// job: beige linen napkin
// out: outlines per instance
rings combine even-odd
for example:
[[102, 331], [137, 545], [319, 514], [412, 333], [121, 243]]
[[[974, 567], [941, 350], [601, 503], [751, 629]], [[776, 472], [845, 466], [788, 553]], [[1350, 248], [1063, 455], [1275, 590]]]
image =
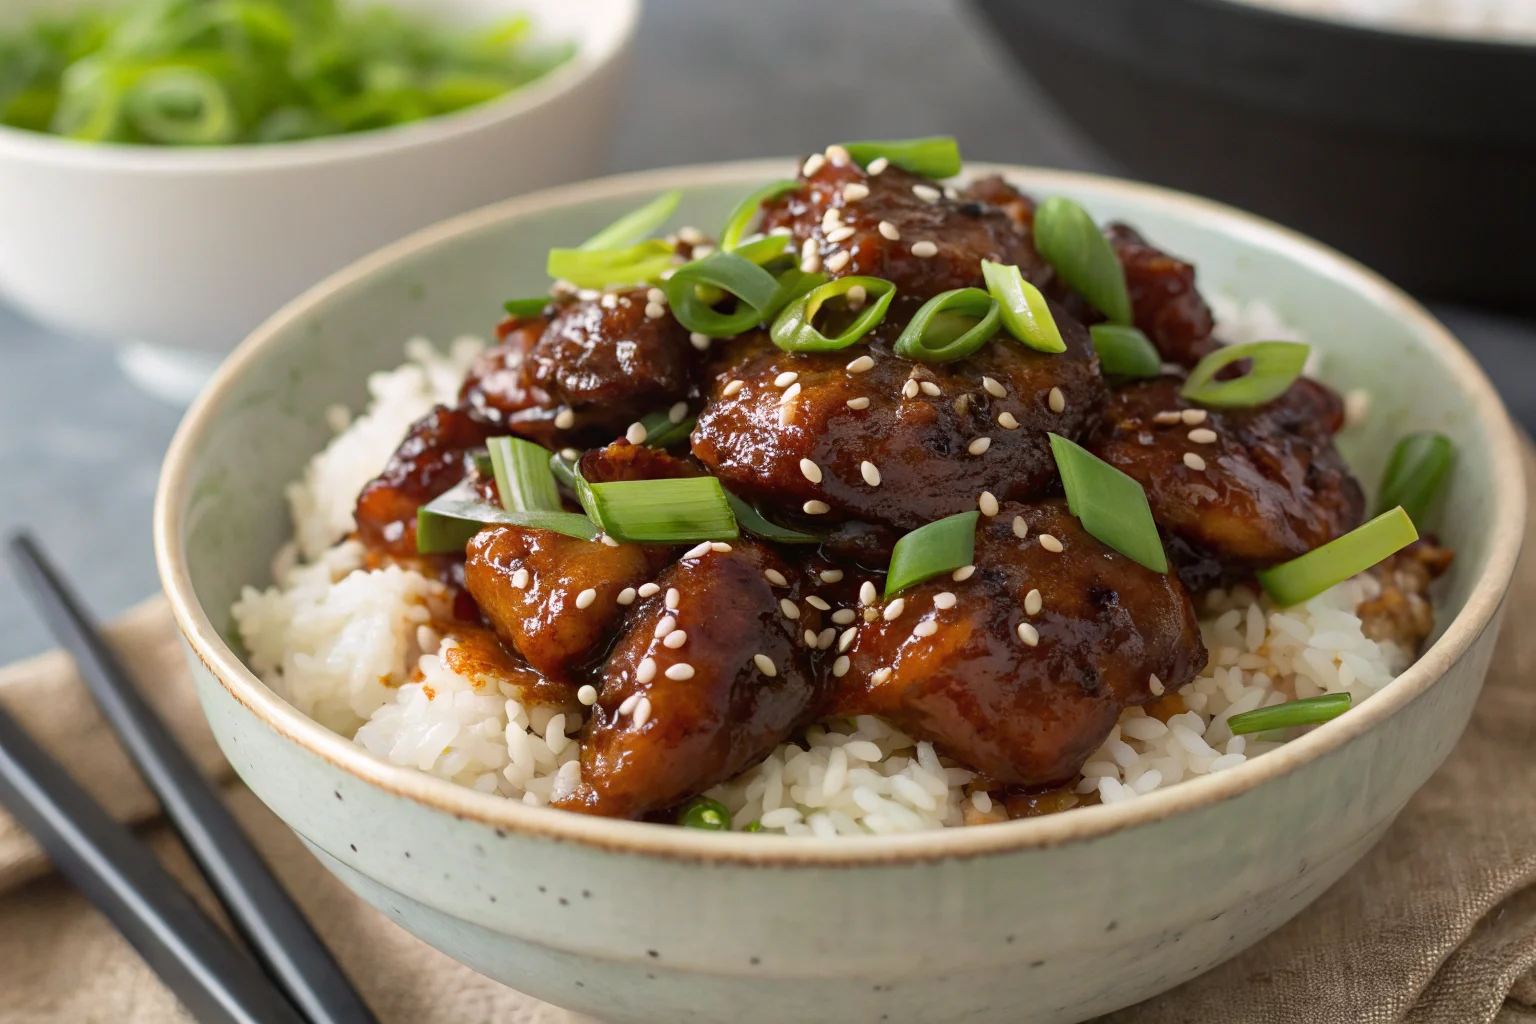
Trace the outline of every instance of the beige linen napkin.
[[[1350, 873], [1289, 925], [1228, 963], [1170, 993], [1103, 1019], [1102, 1024], [1536, 1024], [1536, 684], [1536, 631], [1527, 620], [1536, 604], [1535, 516], [1509, 599], [1508, 621], [1473, 721], [1451, 758], [1407, 807], [1379, 845]], [[0, 1022], [7, 1024], [136, 1024], [187, 1019], [163, 987], [102, 918], [47, 868], [35, 846], [0, 812]], [[346, 890], [315, 861], [288, 830], [246, 790], [230, 785], [231, 806], [384, 1021], [414, 1024], [570, 1024], [575, 1018], [477, 975], [403, 932]], [[144, 820], [154, 809], [62, 655], [53, 653], [0, 671], [0, 698], [43, 743], [75, 767], [82, 782], [123, 820]], [[158, 598], [132, 611], [112, 629], [112, 638], [172, 726], [211, 773], [229, 776], [203, 724], [164, 603]], [[196, 886], [188, 860], [161, 826], [149, 826], [149, 835], [179, 878]], [[1536, 453], [1527, 452], [1526, 480], [1536, 483]]]

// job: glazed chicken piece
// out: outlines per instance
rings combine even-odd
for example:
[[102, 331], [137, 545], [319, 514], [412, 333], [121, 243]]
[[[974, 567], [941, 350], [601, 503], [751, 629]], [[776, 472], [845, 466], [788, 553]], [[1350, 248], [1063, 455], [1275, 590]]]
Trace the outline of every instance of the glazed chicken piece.
[[[607, 816], [634, 817], [675, 805], [755, 763], [815, 716], [822, 690], [812, 672], [808, 650], [797, 639], [805, 617], [793, 620], [783, 615], [779, 600], [786, 592], [764, 577], [768, 569], [789, 580], [793, 571], [769, 547], [740, 538], [726, 552], [712, 551], [673, 564], [656, 579], [660, 593], [635, 603], [621, 637], [601, 671], [600, 694], [583, 738], [581, 787], [556, 806]], [[684, 641], [667, 641], [681, 632]]]
[[460, 399], [484, 418], [549, 447], [606, 443], [645, 415], [693, 395], [699, 354], [690, 344], [688, 332], [668, 313], [656, 318], [647, 315], [647, 290], [636, 289], [589, 300], [562, 299], [552, 305], [547, 327], [511, 329], [503, 343], [485, 352], [468, 373]]
[[[1173, 545], [1187, 583], [1200, 589], [1222, 578], [1222, 569], [1242, 572], [1284, 562], [1348, 532], [1360, 523], [1365, 505], [1361, 489], [1334, 448], [1329, 427], [1343, 421], [1338, 397], [1317, 383], [1299, 379], [1285, 395], [1261, 407], [1198, 409], [1180, 397], [1181, 379], [1169, 376], [1128, 384], [1114, 391], [1103, 409], [1100, 424], [1086, 447], [1142, 484], [1158, 526], [1181, 543]], [[1168, 422], [1185, 410], [1192, 410], [1186, 418]]]
[[949, 199], [936, 183], [893, 166], [872, 176], [853, 163], [836, 163], [823, 159], [810, 176], [801, 175], [802, 187], [765, 204], [764, 231], [789, 227], [802, 260], [809, 240], [824, 272], [831, 276], [876, 276], [895, 283], [899, 299], [912, 306], [948, 289], [983, 286], [981, 259], [1018, 265], [1026, 277], [1033, 277], [1043, 265], [1028, 237], [1003, 210], [974, 199]]
[[372, 551], [400, 559], [416, 558], [416, 510], [463, 480], [468, 469], [467, 454], [499, 431], [462, 408], [437, 407], [413, 425], [381, 474], [362, 489], [355, 511], [358, 538]]
[[[707, 403], [692, 437], [694, 454], [728, 488], [815, 531], [847, 517], [908, 531], [944, 516], [974, 508], [983, 490], [1003, 500], [1028, 498], [1051, 486], [1057, 475], [1046, 431], [1074, 438], [1085, 433], [1105, 392], [1087, 331], [1063, 314], [1058, 321], [1068, 350], [1046, 355], [1004, 338], [995, 340], [964, 361], [928, 365], [895, 357], [884, 340], [829, 353], [785, 353], [757, 334], [726, 345], [712, 370]], [[825, 503], [831, 513], [805, 516], [808, 501]], [[784, 373], [799, 374], [787, 388], [776, 384]]]
[[[1048, 786], [1072, 780], [1085, 760], [1103, 743], [1124, 707], [1146, 703], [1189, 682], [1205, 664], [1205, 651], [1191, 599], [1175, 575], [1155, 573], [1122, 556], [1085, 532], [1060, 498], [1036, 504], [1005, 504], [997, 516], [979, 520], [973, 574], [959, 583], [948, 574], [904, 590], [873, 622], [859, 624], [847, 652], [850, 665], [832, 702], [834, 715], [875, 714], [1001, 784]], [[1016, 517], [1028, 533], [1018, 538]]]
[[1192, 367], [1204, 356], [1219, 347], [1212, 334], [1214, 324], [1211, 312], [1196, 288], [1194, 267], [1152, 246], [1133, 229], [1123, 224], [1112, 224], [1106, 233], [1124, 270], [1136, 326], [1148, 337], [1166, 362]]

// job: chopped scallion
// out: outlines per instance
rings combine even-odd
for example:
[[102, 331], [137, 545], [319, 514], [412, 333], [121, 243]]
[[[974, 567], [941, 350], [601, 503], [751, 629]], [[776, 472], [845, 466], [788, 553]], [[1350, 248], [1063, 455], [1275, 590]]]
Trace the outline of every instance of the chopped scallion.
[[1291, 701], [1234, 715], [1228, 719], [1227, 724], [1234, 736], [1327, 722], [1341, 715], [1351, 707], [1352, 699], [1348, 692], [1325, 694]]
[[856, 162], [865, 167], [877, 158], [884, 157], [891, 164], [918, 175], [935, 179], [952, 177], [961, 171], [962, 161], [957, 141], [951, 136], [933, 136], [907, 140], [867, 141], [844, 143], [844, 147]]
[[792, 236], [780, 234], [771, 234], [741, 243], [731, 251], [736, 255], [764, 267], [778, 263], [788, 264], [793, 262], [791, 256]]
[[736, 250], [748, 233], [747, 229], [760, 211], [762, 204], [798, 187], [798, 182], [790, 178], [768, 184], [745, 197], [729, 215], [720, 235], [719, 247], [723, 252]]
[[905, 535], [896, 542], [889, 564], [884, 594], [888, 598], [906, 588], [947, 572], [972, 564], [974, 557], [975, 532], [980, 513], [976, 510], [950, 516], [925, 525]]
[[640, 284], [654, 280], [673, 265], [673, 247], [662, 241], [648, 240], [627, 247], [603, 250], [567, 249], [553, 249], [548, 253], [546, 268], [550, 277], [569, 281], [579, 287], [600, 289], [615, 285]]
[[[896, 285], [884, 279], [861, 276], [851, 276], [834, 279], [811, 289], [783, 309], [770, 330], [771, 340], [781, 349], [792, 352], [835, 351], [856, 343], [881, 322], [896, 293]], [[848, 309], [845, 302], [828, 309], [838, 332], [829, 338], [814, 322], [831, 300], [843, 298], [854, 286], [862, 287], [866, 294], [866, 303], [859, 311]]]
[[1162, 360], [1156, 349], [1142, 332], [1134, 327], [1110, 323], [1100, 323], [1089, 327], [1093, 345], [1100, 361], [1102, 371], [1108, 375], [1129, 378], [1148, 378], [1156, 376], [1161, 372]]
[[579, 483], [578, 493], [589, 517], [611, 538], [624, 542], [649, 543], [680, 543], [705, 540], [727, 540], [739, 536], [739, 529], [717, 478], [701, 477], [591, 483]]
[[726, 498], [741, 530], [765, 540], [792, 544], [819, 543], [823, 538], [818, 536], [801, 532], [777, 525], [768, 520], [755, 508], [743, 499], [727, 491]]
[[621, 217], [589, 238], [578, 247], [582, 251], [597, 251], [620, 248], [632, 245], [646, 239], [668, 220], [675, 211], [681, 199], [681, 191], [673, 190], [664, 193], [651, 201]]
[[510, 300], [504, 303], [504, 309], [510, 317], [520, 320], [526, 320], [538, 317], [548, 305], [550, 300], [546, 295], [528, 298]]
[[[763, 268], [735, 253], [717, 252], [702, 259], [693, 261], [678, 269], [666, 283], [665, 290], [674, 316], [687, 330], [711, 337], [730, 337], [751, 329], [768, 318], [779, 292], [778, 281]], [[722, 292], [735, 298], [735, 308], [728, 314], [714, 309], [717, 294]]]
[[[1281, 341], [1261, 341], [1221, 347], [1202, 358], [1190, 373], [1181, 389], [1181, 397], [1209, 406], [1254, 406], [1266, 403], [1282, 395], [1301, 374], [1310, 350], [1306, 344]], [[1245, 359], [1252, 361], [1249, 372], [1239, 377], [1216, 381], [1216, 374], [1230, 364]]]
[[1033, 284], [1025, 280], [1018, 267], [981, 260], [981, 266], [988, 291], [999, 304], [1002, 322], [1009, 334], [1031, 348], [1048, 353], [1063, 352], [1066, 347], [1045, 298]]
[[1063, 482], [1071, 514], [1077, 518], [1087, 532], [1109, 547], [1154, 572], [1166, 573], [1168, 569], [1166, 555], [1143, 488], [1138, 482], [1068, 439], [1054, 433], [1049, 434], [1052, 452]]
[[1288, 607], [1300, 604], [1372, 566], [1417, 540], [1418, 536], [1411, 519], [1401, 507], [1395, 507], [1342, 536], [1288, 562], [1260, 571], [1256, 575], [1260, 583], [1277, 604]]
[[511, 525], [548, 530], [584, 540], [595, 540], [599, 532], [587, 516], [559, 511], [507, 511], [481, 499], [467, 483], [462, 483], [418, 509], [416, 542], [419, 554], [461, 553], [469, 539], [487, 525]]
[[1037, 249], [1066, 283], [1113, 323], [1127, 325], [1132, 323], [1133, 312], [1123, 269], [1113, 248], [1084, 208], [1067, 198], [1058, 196], [1046, 200], [1036, 209], [1033, 222], [1034, 238]]
[[658, 410], [643, 417], [640, 422], [646, 431], [645, 445], [655, 448], [665, 448], [686, 442], [696, 422], [696, 416], [685, 416], [675, 423], [671, 418], [670, 410]]
[[918, 309], [894, 345], [894, 352], [901, 357], [929, 363], [942, 363], [966, 358], [987, 343], [1001, 328], [1000, 304], [986, 291], [974, 287], [945, 291], [931, 299]]
[[555, 478], [550, 467], [550, 451], [535, 443], [521, 438], [505, 436], [488, 439], [487, 446], [502, 506], [509, 512], [530, 511], [559, 511], [562, 507]]
[[1417, 527], [1421, 526], [1429, 507], [1454, 465], [1456, 451], [1453, 442], [1443, 434], [1430, 432], [1406, 435], [1396, 444], [1387, 464], [1378, 493], [1377, 508], [1381, 512], [1400, 505]]
[[677, 823], [684, 827], [721, 831], [728, 830], [730, 825], [730, 814], [725, 805], [709, 797], [697, 796], [685, 804], [678, 814]]
[[553, 453], [549, 459], [549, 466], [558, 484], [569, 490], [574, 494], [579, 494], [577, 463], [564, 457], [559, 453]]

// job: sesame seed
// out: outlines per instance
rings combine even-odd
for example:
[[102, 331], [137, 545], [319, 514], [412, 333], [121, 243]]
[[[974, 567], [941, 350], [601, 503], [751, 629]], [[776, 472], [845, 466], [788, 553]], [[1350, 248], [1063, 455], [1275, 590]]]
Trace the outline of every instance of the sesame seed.
[[797, 606], [787, 598], [780, 599], [780, 608], [783, 615], [787, 618], [794, 620], [799, 618], [800, 612]]
[[946, 591], [935, 595], [933, 602], [934, 606], [939, 609], [944, 610], [954, 607], [957, 601], [956, 594]]
[[827, 147], [825, 152], [826, 159], [835, 165], [840, 165], [845, 166], [852, 163], [852, 159], [846, 148], [838, 144], [834, 144]]
[[850, 626], [842, 632], [838, 640], [838, 648], [839, 652], [845, 651], [849, 648], [856, 637], [857, 633], [857, 627]]
[[784, 371], [776, 376], [773, 382], [775, 387], [784, 388], [793, 383], [798, 379], [798, 373], [794, 371]]
[[943, 190], [943, 196], [952, 200], [957, 200], [959, 197], [959, 193], [957, 189], [952, 186], [945, 186]]
[[713, 541], [709, 543], [710, 551], [716, 553], [728, 553], [733, 549], [729, 543], [721, 541]]
[[1028, 526], [1022, 516], [1015, 516], [1012, 522], [1012, 530], [1015, 536], [1021, 539], [1027, 538], [1028, 530]]
[[860, 397], [847, 400], [846, 404], [849, 408], [857, 411], [861, 411], [867, 409], [871, 403], [869, 397]]
[[1185, 425], [1194, 426], [1198, 426], [1206, 422], [1208, 415], [1207, 411], [1203, 409], [1185, 409], [1180, 414], [1180, 418]]
[[654, 630], [654, 637], [662, 639], [677, 628], [677, 621], [675, 617], [671, 615], [665, 615], [657, 624]]
[[844, 200], [848, 202], [856, 202], [866, 198], [870, 195], [870, 190], [868, 186], [859, 182], [851, 182], [844, 186], [842, 193]]
[[578, 609], [585, 609], [591, 606], [596, 600], [596, 590], [592, 588], [588, 588], [579, 592], [575, 600], [575, 604]]
[[1372, 402], [1372, 393], [1365, 389], [1352, 389], [1344, 395], [1345, 419], [1345, 427], [1354, 426], [1363, 422], [1369, 414]]
[[673, 424], [680, 424], [686, 416], [688, 411], [688, 404], [683, 401], [679, 401], [672, 406], [669, 410], [668, 415], [669, 422]]
[[893, 674], [893, 668], [885, 667], [874, 672], [871, 677], [871, 681], [878, 685], [884, 684], [889, 681]]
[[652, 582], [641, 585], [638, 589], [638, 595], [643, 598], [648, 598], [660, 592], [660, 586]]
[[788, 582], [785, 576], [779, 571], [773, 568], [764, 569], [763, 575], [773, 586], [786, 586]]
[[1203, 444], [1214, 443], [1217, 439], [1216, 432], [1208, 428], [1201, 427], [1189, 431], [1188, 438], [1191, 442]]
[[863, 373], [873, 368], [874, 364], [873, 358], [866, 354], [858, 357], [847, 364], [845, 368], [850, 372], [855, 373]]
[[975, 571], [975, 565], [967, 565], [954, 570], [951, 576], [952, 580], [956, 582], [963, 582], [971, 578]]
[[687, 639], [687, 634], [685, 630], [678, 629], [668, 634], [663, 640], [664, 646], [670, 649], [677, 649], [684, 645]]
[[821, 153], [816, 153], [807, 158], [802, 168], [803, 175], [808, 178], [814, 176], [824, 165], [826, 161], [825, 157]]
[[836, 637], [837, 631], [831, 627], [827, 627], [822, 630], [817, 639], [817, 646], [821, 649], [826, 649], [830, 648]]
[[1017, 632], [1020, 639], [1029, 647], [1035, 647], [1039, 641], [1039, 637], [1038, 630], [1032, 625], [1028, 623], [1022, 622], [1017, 626]]
[[831, 607], [829, 603], [819, 596], [813, 595], [806, 597], [806, 602], [813, 607], [822, 611], [830, 611]]
[[824, 231], [829, 231], [834, 230], [842, 224], [840, 208], [828, 208], [824, 213], [822, 220], [822, 226]]
[[647, 657], [641, 661], [636, 670], [636, 677], [637, 681], [643, 684], [648, 683], [655, 677], [657, 669], [657, 664], [653, 658]]
[[1156, 696], [1160, 696], [1164, 694], [1165, 690], [1165, 686], [1156, 674], [1151, 674], [1148, 681], [1150, 692]]
[[1064, 411], [1066, 403], [1064, 394], [1059, 387], [1053, 387], [1050, 391], [1048, 397], [1048, 405], [1052, 412], [1056, 413], [1060, 413]]
[[822, 570], [819, 574], [820, 579], [825, 583], [831, 584], [839, 582], [844, 578], [844, 571], [841, 569]]
[[913, 193], [920, 199], [926, 202], [935, 202], [940, 198], [941, 192], [937, 188], [924, 184], [917, 184], [912, 186]]
[[636, 588], [631, 587], [626, 587], [616, 596], [616, 602], [621, 605], [630, 605], [635, 601], [637, 594]]
[[924, 619], [917, 624], [913, 630], [913, 636], [924, 637], [930, 636], [936, 633], [938, 629], [938, 623], [932, 619]]
[[591, 684], [584, 684], [578, 689], [577, 694], [578, 701], [585, 706], [591, 706], [595, 704], [598, 696], [596, 689]]
[[648, 436], [648, 432], [645, 426], [638, 421], [631, 424], [626, 430], [625, 437], [628, 442], [633, 445], [639, 445], [644, 443]]
[[861, 585], [859, 593], [859, 597], [862, 604], [867, 605], [872, 605], [877, 599], [877, 592], [874, 584], [870, 581], [864, 581]]
[[655, 302], [649, 302], [645, 308], [645, 314], [647, 318], [654, 319], [659, 319], [665, 316], [667, 311], [665, 306]]
[[1153, 417], [1153, 423], [1160, 425], [1167, 425], [1180, 423], [1182, 418], [1181, 413], [1177, 410], [1168, 410], [1156, 413]]
[[969, 393], [963, 393], [953, 402], [953, 407], [957, 415], [965, 415], [968, 411], [971, 397]]
[[618, 715], [625, 715], [630, 713], [639, 702], [643, 695], [637, 692], [626, 697], [617, 710]]
[[617, 294], [609, 292], [605, 292], [599, 301], [601, 306], [605, 309], [612, 310], [618, 308], [619, 300]]
[[861, 462], [860, 466], [860, 470], [862, 477], [867, 484], [872, 487], [878, 487], [881, 483], [881, 475], [877, 467], [871, 462], [866, 460]]
[[978, 506], [980, 510], [985, 516], [990, 517], [997, 516], [999, 509], [999, 503], [995, 496], [989, 491], [983, 491], [978, 499]]
[[867, 168], [867, 173], [872, 176], [877, 176], [883, 172], [889, 165], [889, 160], [885, 157], [881, 156], [871, 161]]
[[989, 376], [983, 376], [982, 381], [983, 387], [988, 393], [994, 397], [1001, 398], [1006, 396], [1006, 389], [1000, 382]]
[[722, 391], [722, 397], [731, 397], [741, 391], [745, 385], [745, 381], [738, 379], [733, 379], [725, 385]]
[[524, 568], [519, 568], [513, 573], [512, 580], [512, 585], [517, 589], [523, 589], [527, 587], [530, 577], [528, 570]]
[[776, 676], [777, 672], [775, 664], [769, 657], [761, 653], [753, 655], [753, 660], [756, 666], [763, 675], [771, 678]]
[[983, 454], [990, 448], [991, 442], [990, 437], [985, 436], [981, 436], [970, 442], [967, 449], [970, 454], [974, 456], [978, 456]]
[[826, 233], [826, 241], [833, 244], [838, 244], [851, 238], [856, 234], [856, 230], [852, 227], [845, 224]]
[[667, 609], [673, 611], [677, 610], [680, 604], [680, 592], [676, 587], [667, 589], [665, 597], [665, 605]]
[[901, 236], [898, 228], [890, 222], [886, 220], [881, 220], [878, 225], [878, 231], [884, 237], [890, 240], [899, 240]]
[[781, 396], [780, 401], [781, 405], [790, 404], [800, 393], [803, 387], [797, 382], [790, 384], [785, 390]]
[[824, 266], [829, 272], [836, 273], [842, 271], [848, 264], [851, 259], [851, 252], [844, 250], [833, 254], [824, 261]]
[[922, 240], [914, 243], [911, 247], [911, 252], [913, 256], [920, 258], [930, 258], [936, 255], [938, 251], [937, 245], [933, 242], [928, 240]]
[[681, 556], [683, 560], [698, 558], [710, 552], [711, 548], [709, 542], [703, 542], [690, 549]]
[[1207, 469], [1205, 460], [1200, 456], [1192, 452], [1186, 452], [1183, 457], [1184, 464], [1189, 468], [1197, 472]]
[[[649, 302], [658, 303], [666, 303], [666, 294], [661, 288], [655, 287], [650, 287], [647, 292], [647, 298]], [[680, 231], [679, 236], [684, 241], [694, 244], [703, 240], [703, 236], [695, 229], [690, 229], [699, 237], [693, 238], [685, 237]]]
[[707, 350], [711, 344], [711, 340], [709, 336], [698, 332], [691, 332], [689, 336], [690, 342], [695, 349], [702, 352]]
[[998, 424], [1004, 428], [1010, 430], [1017, 429], [1019, 424], [1015, 416], [1010, 412], [1005, 411], [999, 414], [997, 418]]
[[1064, 549], [1060, 540], [1050, 534], [1040, 534], [1038, 539], [1041, 547], [1052, 553], [1061, 553]]
[[600, 535], [600, 542], [605, 546], [616, 548], [620, 546], [620, 542], [606, 533]]
[[865, 622], [875, 622], [879, 617], [879, 612], [877, 608], [869, 607], [864, 609], [862, 614]]
[[824, 514], [830, 511], [830, 506], [826, 503], [815, 499], [807, 501], [803, 504], [802, 508], [805, 514], [812, 515], [817, 515]]
[[914, 398], [919, 394], [919, 385], [917, 381], [909, 378], [904, 384], [902, 389], [902, 393], [904, 397], [909, 399]]
[[810, 629], [806, 629], [803, 634], [802, 638], [806, 646], [812, 649], [816, 649], [818, 645], [818, 638], [816, 632]]
[[905, 602], [903, 598], [897, 598], [886, 606], [883, 615], [886, 621], [893, 621], [901, 615], [905, 608]]
[[690, 679], [694, 676], [695, 671], [692, 665], [684, 662], [674, 664], [668, 667], [664, 673], [667, 678], [678, 681]]
[[641, 697], [634, 710], [633, 720], [636, 728], [643, 727], [650, 718], [652, 711], [652, 704], [648, 697]]
[[577, 296], [579, 300], [588, 302], [598, 300], [601, 294], [597, 289], [582, 289], [578, 291]]
[[846, 674], [850, 667], [851, 663], [849, 658], [845, 655], [840, 655], [833, 663], [832, 670], [834, 677], [840, 678]]
[[811, 274], [818, 273], [821, 268], [821, 261], [819, 255], [814, 254], [801, 260], [800, 267], [802, 273]]
[[556, 415], [554, 419], [554, 424], [557, 429], [566, 430], [571, 429], [575, 423], [574, 413], [569, 409], [562, 409]]
[[931, 397], [939, 397], [942, 393], [940, 388], [936, 383], [929, 381], [922, 381], [918, 383], [921, 392]]
[[867, 298], [867, 289], [861, 285], [854, 285], [849, 287], [844, 297], [848, 309], [852, 311], [861, 310]]
[[1026, 613], [1030, 615], [1034, 615], [1039, 613], [1043, 605], [1043, 598], [1040, 591], [1036, 588], [1032, 588], [1027, 594], [1024, 601], [1024, 608]]
[[856, 617], [856, 613], [851, 609], [844, 608], [838, 610], [832, 614], [831, 618], [834, 623], [840, 625], [847, 625], [853, 622]]
[[577, 449], [573, 447], [568, 447], [560, 450], [561, 457], [567, 461], [576, 461], [581, 457], [581, 452]]

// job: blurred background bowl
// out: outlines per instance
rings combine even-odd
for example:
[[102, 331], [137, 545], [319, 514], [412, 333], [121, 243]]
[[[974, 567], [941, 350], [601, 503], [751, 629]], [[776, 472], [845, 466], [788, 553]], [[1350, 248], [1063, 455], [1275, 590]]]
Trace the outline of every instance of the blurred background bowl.
[[[395, 0], [397, 5], [428, 9], [436, 16], [478, 24], [526, 10], [539, 36], [576, 41], [576, 56], [546, 76], [502, 98], [461, 112], [383, 130], [292, 143], [189, 149], [83, 143], [0, 126], [0, 295], [39, 322], [65, 333], [104, 338], [123, 345], [124, 366], [140, 383], [168, 397], [189, 398], [222, 355], [286, 300], [353, 259], [426, 224], [534, 188], [592, 176], [602, 168], [639, 10], [639, 0]], [[11, 22], [57, 1], [7, 0], [0, 8], [0, 22]]]
[[1341, 248], [1415, 293], [1509, 307], [1536, 308], [1536, 199], [1536, 45], [1384, 29], [1300, 15], [1224, 0], [971, 0], [1027, 71], [1103, 150], [1135, 175], [1234, 203], [1288, 224]]

